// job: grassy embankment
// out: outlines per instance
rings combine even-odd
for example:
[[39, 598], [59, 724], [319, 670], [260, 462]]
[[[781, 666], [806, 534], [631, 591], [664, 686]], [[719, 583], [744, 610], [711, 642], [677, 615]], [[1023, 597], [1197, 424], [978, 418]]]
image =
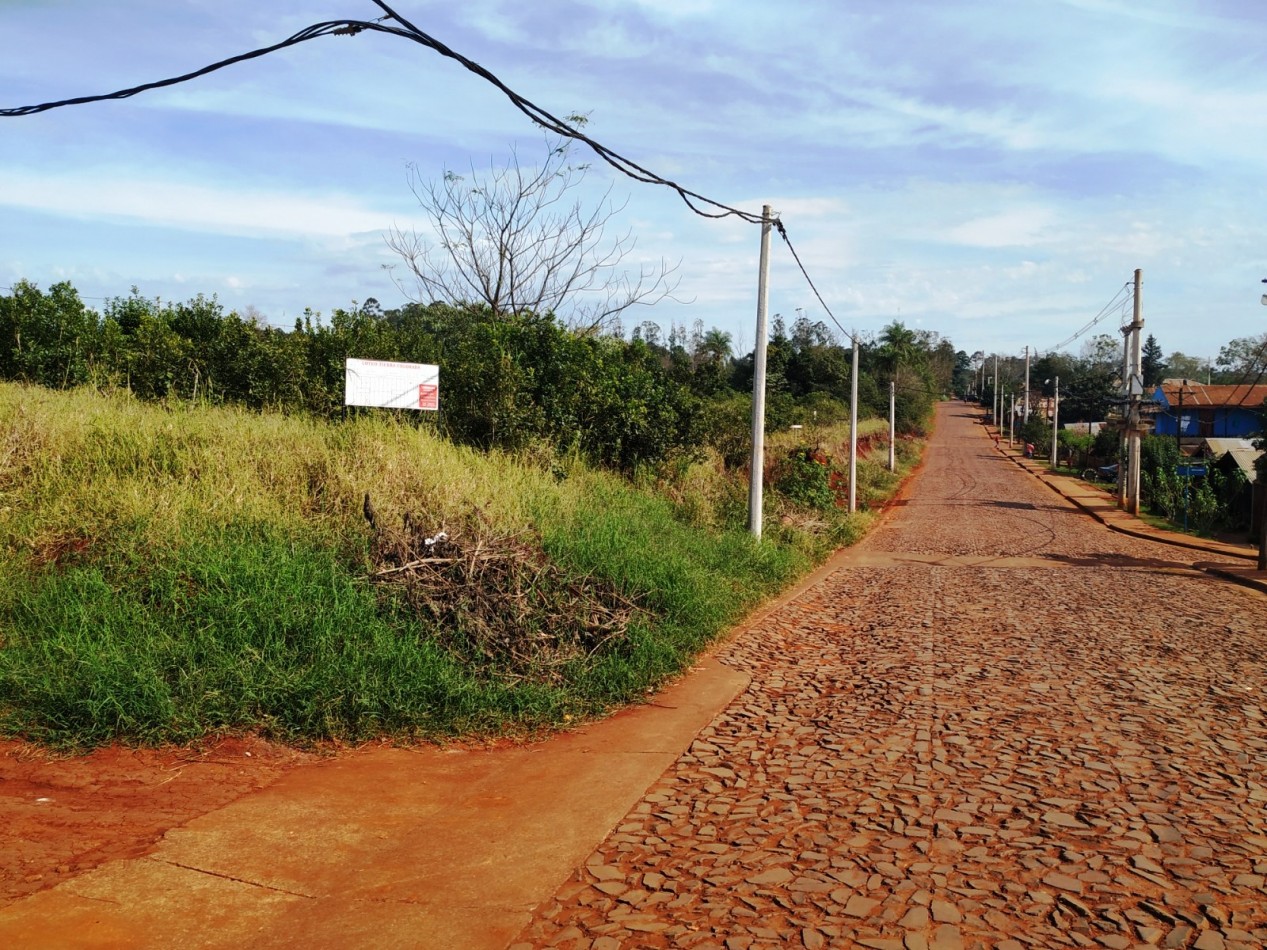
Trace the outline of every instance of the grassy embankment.
[[[683, 668], [713, 637], [811, 566], [833, 542], [861, 534], [868, 515], [836, 519], [832, 532], [806, 532], [808, 518], [772, 500], [765, 542], [755, 545], [741, 528], [745, 489], [705, 464], [678, 473], [672, 481], [638, 485], [580, 466], [540, 465], [461, 449], [386, 416], [364, 417], [342, 424], [216, 408], [145, 405], [125, 397], [0, 384], [0, 733], [71, 747], [110, 741], [188, 741], [211, 733], [252, 730], [287, 741], [361, 740], [380, 735], [419, 737], [531, 732], [629, 702]], [[450, 561], [475, 570], [493, 562], [525, 565], [513, 597], [468, 588], [458, 606], [488, 608], [494, 626], [527, 639], [516, 647], [481, 639], [476, 624], [440, 623], [434, 600], [422, 603], [405, 584], [375, 583], [393, 527], [375, 538], [361, 509], [368, 491], [380, 526], [402, 525], [408, 513], [421, 535], [447, 530]], [[897, 484], [878, 462], [861, 465], [860, 498], [879, 499]], [[571, 621], [570, 597], [623, 605], [621, 617]], [[915, 449], [903, 445], [903, 465], [914, 464]]]

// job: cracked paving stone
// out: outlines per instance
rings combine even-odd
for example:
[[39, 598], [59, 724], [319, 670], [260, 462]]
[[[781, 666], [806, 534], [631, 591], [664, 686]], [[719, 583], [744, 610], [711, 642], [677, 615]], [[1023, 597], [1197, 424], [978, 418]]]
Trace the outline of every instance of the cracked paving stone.
[[706, 727], [525, 926], [519, 941], [540, 947], [567, 933], [567, 946], [721, 946], [734, 950], [770, 943], [831, 947], [883, 940], [907, 950], [1146, 946], [1232, 950], [1267, 946], [1267, 833], [1267, 701], [1244, 685], [1267, 683], [1267, 636], [1262, 595], [1190, 570], [1195, 553], [1108, 530], [997, 452], [962, 403], [942, 403], [922, 473], [864, 540], [792, 600], [753, 620], [717, 650], [720, 661], [750, 676], [750, 685]]

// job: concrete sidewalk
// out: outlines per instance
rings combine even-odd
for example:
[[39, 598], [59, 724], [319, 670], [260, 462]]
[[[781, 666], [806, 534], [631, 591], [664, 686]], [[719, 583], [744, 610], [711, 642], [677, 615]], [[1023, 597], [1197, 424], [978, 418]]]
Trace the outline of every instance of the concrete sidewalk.
[[392, 947], [501, 950], [516, 936], [537, 904], [550, 896], [709, 721], [747, 685], [747, 675], [709, 659], [649, 703], [542, 743], [487, 751], [430, 747], [373, 749], [296, 769], [271, 786], [168, 832], [150, 854], [114, 861], [0, 910], [0, 946], [29, 948], [262, 947]]
[[[1267, 593], [1267, 571], [1256, 570], [1257, 548], [1248, 544], [1230, 544], [1155, 527], [1119, 508], [1115, 494], [1098, 485], [1071, 476], [1052, 473], [1046, 461], [1025, 458], [1019, 447], [1010, 446], [1000, 437], [996, 447], [1000, 453], [1111, 530], [1146, 540], [1158, 542], [1203, 553], [1219, 561], [1197, 560], [1192, 567], [1222, 578]], [[991, 427], [986, 427], [992, 436], [998, 433]]]

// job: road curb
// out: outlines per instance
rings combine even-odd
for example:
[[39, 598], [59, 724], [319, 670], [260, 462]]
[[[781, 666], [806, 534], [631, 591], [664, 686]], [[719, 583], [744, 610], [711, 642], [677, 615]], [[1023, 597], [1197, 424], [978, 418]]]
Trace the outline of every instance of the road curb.
[[[1223, 548], [1219, 549], [1163, 531], [1121, 523], [1126, 518], [1136, 521], [1133, 517], [1115, 508], [1111, 509], [1112, 516], [1067, 492], [1053, 479], [1025, 463], [1023, 459], [1001, 444], [996, 444], [995, 448], [1000, 454], [1109, 530], [1140, 539], [1223, 557], [1230, 557], [1256, 562], [1256, 554]], [[1207, 574], [1267, 594], [1267, 571], [1259, 571], [1254, 568], [1241, 568], [1195, 561], [1190, 567]]]

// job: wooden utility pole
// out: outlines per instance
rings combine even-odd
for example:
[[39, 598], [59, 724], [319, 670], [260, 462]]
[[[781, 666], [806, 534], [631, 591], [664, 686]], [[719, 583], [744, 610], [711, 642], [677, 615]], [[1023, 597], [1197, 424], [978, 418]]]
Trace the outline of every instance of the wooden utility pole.
[[1141, 406], [1143, 394], [1141, 334], [1144, 323], [1142, 317], [1142, 270], [1136, 269], [1134, 273], [1134, 295], [1133, 318], [1130, 327], [1132, 332], [1131, 349], [1131, 366], [1128, 387], [1130, 406], [1128, 420], [1128, 453], [1126, 479], [1126, 510], [1133, 515], [1138, 515], [1141, 473]]
[[[1260, 571], [1267, 571], [1267, 481], [1261, 474], [1261, 468], [1256, 487], [1257, 487], [1262, 497], [1260, 509], [1260, 534], [1258, 555], [1256, 567]], [[1251, 504], [1251, 522], [1252, 518], [1252, 502]]]
[[1054, 379], [1054, 389], [1053, 408], [1052, 429], [1051, 468], [1054, 473], [1058, 468], [1058, 434], [1059, 428], [1058, 421], [1059, 399], [1059, 378], [1057, 375]]
[[1030, 392], [1030, 349], [1028, 345], [1025, 348], [1025, 384], [1024, 399], [1023, 422], [1027, 424], [1030, 412]]
[[767, 353], [767, 317], [769, 262], [772, 220], [771, 206], [765, 205], [763, 209], [763, 220], [761, 233], [756, 333], [754, 351], [754, 369], [752, 415], [752, 452], [750, 464], [749, 531], [759, 541], [762, 534], [765, 394]]

